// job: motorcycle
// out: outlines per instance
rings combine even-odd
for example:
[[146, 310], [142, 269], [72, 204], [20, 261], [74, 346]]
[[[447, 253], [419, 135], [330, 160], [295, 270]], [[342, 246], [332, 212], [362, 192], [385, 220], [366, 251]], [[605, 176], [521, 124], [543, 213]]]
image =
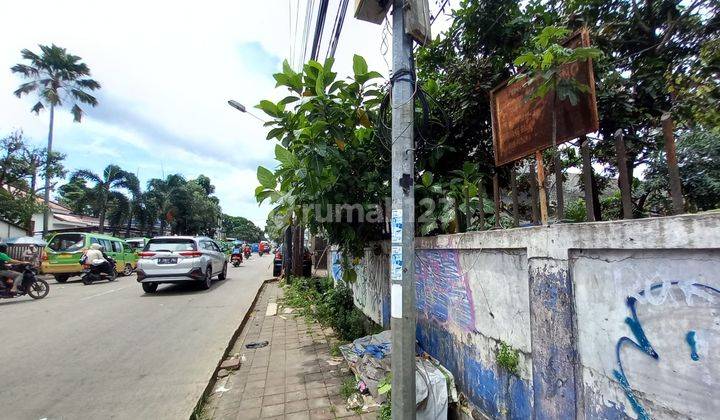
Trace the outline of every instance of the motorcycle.
[[[105, 260], [97, 259], [93, 261], [87, 261], [86, 255], [79, 261], [83, 268], [81, 280], [82, 279], [84, 285], [88, 285], [101, 280], [106, 279], [110, 282], [115, 281], [117, 277], [116, 264], [115, 260], [109, 256], [107, 259], [107, 264]], [[109, 273], [107, 269], [108, 263], [110, 267]]]
[[[4, 299], [20, 297], [27, 294], [29, 296], [34, 299], [43, 299], [49, 292], [49, 284], [44, 280], [36, 277], [36, 270], [31, 264], [25, 264], [16, 267], [20, 268], [23, 275], [23, 279], [16, 292], [14, 293], [10, 291], [11, 285], [0, 289], [0, 298]], [[5, 284], [5, 279], [1, 279], [4, 286]]]
[[234, 267], [237, 267], [242, 263], [243, 259], [243, 258], [241, 254], [233, 254], [231, 257], [231, 262]]
[[251, 250], [249, 249], [245, 249], [244, 253], [245, 259], [249, 259], [251, 255]]

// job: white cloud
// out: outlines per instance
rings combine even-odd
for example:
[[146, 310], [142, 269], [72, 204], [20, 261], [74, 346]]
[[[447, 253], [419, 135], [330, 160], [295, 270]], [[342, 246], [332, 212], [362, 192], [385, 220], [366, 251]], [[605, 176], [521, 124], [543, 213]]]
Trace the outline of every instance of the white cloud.
[[[93, 159], [103, 166], [114, 163], [155, 176], [175, 170], [190, 178], [201, 172], [211, 177], [217, 186], [217, 193], [226, 212], [247, 217], [263, 226], [268, 207], [258, 207], [254, 200], [255, 172], [257, 164], [272, 165], [274, 143], [265, 140], [266, 131], [260, 122], [229, 107], [226, 101], [232, 97], [249, 107], [268, 97], [276, 98], [283, 93], [274, 90], [272, 73], [289, 53], [291, 43], [288, 0], [234, 1], [127, 0], [120, 3], [92, 0], [39, 0], [32, 2], [2, 1], [0, 7], [0, 134], [21, 127], [27, 136], [40, 143], [46, 142], [48, 115], [31, 115], [32, 98], [17, 99], [11, 94], [21, 80], [8, 69], [20, 60], [20, 49], [37, 50], [37, 44], [55, 43], [82, 57], [103, 87], [98, 94], [100, 105], [95, 109], [86, 109], [86, 118], [82, 124], [75, 124], [67, 111], [56, 113], [56, 145], [62, 151], [75, 154], [87, 147], [102, 146], [105, 150]], [[351, 72], [352, 55], [357, 53], [366, 57], [371, 68], [387, 74], [387, 68], [380, 52], [382, 27], [353, 19], [351, 1], [336, 57], [336, 68], [342, 76]], [[336, 6], [332, 1], [325, 33], [331, 29]], [[83, 165], [85, 158], [68, 160]], [[138, 158], [150, 154], [154, 159]]]

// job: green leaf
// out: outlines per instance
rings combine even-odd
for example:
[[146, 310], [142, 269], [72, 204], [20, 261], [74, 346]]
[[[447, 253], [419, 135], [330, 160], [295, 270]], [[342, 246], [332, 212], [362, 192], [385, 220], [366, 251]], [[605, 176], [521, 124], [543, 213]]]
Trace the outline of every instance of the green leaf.
[[281, 112], [279, 107], [271, 101], [266, 100], [262, 100], [256, 107], [264, 112], [270, 116], [277, 118], [281, 116]]
[[262, 186], [269, 189], [274, 189], [276, 185], [276, 179], [274, 173], [268, 169], [262, 166], [258, 166], [257, 173], [257, 177]]
[[366, 60], [361, 56], [357, 54], [353, 56], [353, 71], [356, 78], [360, 75], [364, 75], [368, 72], [368, 68]]
[[434, 177], [431, 171], [425, 171], [422, 176], [421, 178], [422, 184], [426, 187], [430, 187], [430, 185], [432, 185]]

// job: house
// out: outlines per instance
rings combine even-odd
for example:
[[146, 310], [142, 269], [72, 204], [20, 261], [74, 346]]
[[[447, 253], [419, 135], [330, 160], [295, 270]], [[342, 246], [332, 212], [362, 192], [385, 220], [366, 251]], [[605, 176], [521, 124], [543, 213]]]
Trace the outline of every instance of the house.
[[4, 220], [0, 218], [0, 243], [4, 239], [14, 237], [25, 236], [26, 234], [25, 229], [20, 226], [14, 224]]
[[[56, 202], [51, 201], [49, 204], [50, 210], [50, 216], [48, 226], [48, 231], [71, 230], [86, 230], [90, 228], [98, 229], [99, 225], [99, 219], [94, 217], [74, 214], [70, 209]], [[31, 221], [35, 234], [41, 234], [44, 229], [44, 217], [43, 213], [38, 213], [33, 215]]]

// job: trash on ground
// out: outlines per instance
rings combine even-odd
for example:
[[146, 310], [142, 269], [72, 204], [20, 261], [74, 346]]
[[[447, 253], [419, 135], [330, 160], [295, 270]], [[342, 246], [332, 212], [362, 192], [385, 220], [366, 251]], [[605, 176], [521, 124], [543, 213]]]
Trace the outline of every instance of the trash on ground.
[[252, 342], [245, 345], [246, 348], [251, 349], [255, 349], [265, 347], [270, 343], [267, 341], [263, 341], [261, 342]]
[[[360, 338], [351, 343], [338, 347], [351, 370], [359, 377], [358, 390], [362, 392], [369, 392], [369, 396], [364, 397], [360, 392], [353, 394], [350, 398], [357, 396], [363, 400], [359, 406], [363, 408], [383, 403], [387, 400], [388, 389], [379, 390], [380, 387], [389, 388], [388, 377], [391, 371], [392, 333], [388, 330], [381, 333]], [[416, 358], [416, 419], [421, 420], [447, 420], [448, 403], [458, 401], [458, 396], [453, 375], [436, 360], [424, 352]], [[357, 405], [359, 401], [348, 399], [348, 407]]]
[[265, 316], [273, 316], [277, 314], [278, 307], [277, 303], [273, 302], [269, 302], [267, 307]]
[[357, 393], [354, 393], [349, 397], [347, 401], [346, 408], [349, 410], [357, 410], [362, 408], [364, 404], [364, 401], [362, 396], [360, 393], [356, 392]]

